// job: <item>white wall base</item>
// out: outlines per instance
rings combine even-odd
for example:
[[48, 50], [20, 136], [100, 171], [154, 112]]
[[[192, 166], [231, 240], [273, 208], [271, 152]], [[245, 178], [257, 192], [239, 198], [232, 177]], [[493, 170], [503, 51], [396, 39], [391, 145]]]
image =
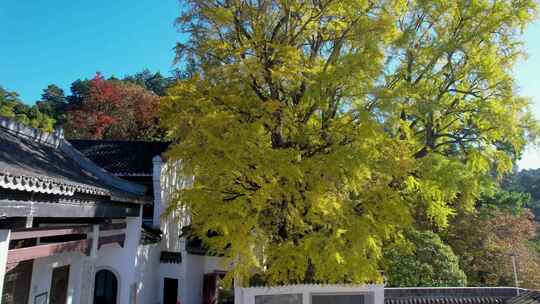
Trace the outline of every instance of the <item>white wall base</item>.
[[[7, 262], [9, 245], [10, 237], [10, 230], [0, 230], [0, 295], [2, 295], [5, 272]], [[1, 302], [1, 297], [0, 300]]]
[[364, 304], [384, 304], [384, 285], [338, 285], [329, 285], [308, 284], [304, 285], [292, 285], [276, 287], [235, 288], [235, 304], [255, 304], [255, 297], [265, 295], [277, 295], [298, 294], [302, 294], [302, 304], [311, 304], [311, 295], [316, 294], [359, 294], [366, 295]]

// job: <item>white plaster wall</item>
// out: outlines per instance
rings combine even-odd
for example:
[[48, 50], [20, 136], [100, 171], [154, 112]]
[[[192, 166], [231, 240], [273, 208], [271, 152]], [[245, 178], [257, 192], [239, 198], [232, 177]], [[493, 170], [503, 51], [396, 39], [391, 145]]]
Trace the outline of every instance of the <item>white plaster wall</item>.
[[[188, 185], [188, 181], [180, 176], [178, 171], [179, 163], [165, 163], [157, 156], [154, 160], [154, 192], [155, 202], [154, 214], [159, 213], [159, 227], [163, 233], [160, 247], [162, 251], [179, 252], [182, 254], [182, 262], [178, 264], [165, 263], [159, 264], [159, 303], [161, 303], [163, 298], [163, 291], [164, 278], [177, 278], [179, 283], [178, 292], [182, 304], [200, 304], [201, 302], [196, 294], [202, 293], [202, 274], [204, 267], [204, 259], [191, 258], [186, 255], [184, 239], [180, 237], [182, 233], [182, 227], [189, 224], [187, 213], [183, 210], [174, 210], [167, 214], [167, 209], [176, 191]], [[156, 223], [156, 216], [153, 221]]]
[[305, 285], [292, 285], [276, 287], [264, 287], [242, 288], [235, 288], [235, 304], [255, 304], [255, 296], [260, 295], [298, 294], [302, 294], [302, 304], [311, 304], [311, 294], [337, 294], [341, 293], [350, 294], [362, 294], [366, 295], [366, 304], [384, 304], [384, 285], [373, 284], [369, 285], [329, 285], [307, 284]]
[[164, 287], [164, 279], [169, 278], [178, 279], [178, 295], [181, 301], [180, 303], [184, 304], [186, 303], [184, 295], [181, 290], [185, 283], [183, 273], [183, 263], [178, 264], [172, 263], [160, 263], [159, 266], [159, 284], [158, 303], [162, 303], [163, 299]]
[[159, 303], [160, 289], [160, 280], [158, 268], [159, 268], [160, 250], [159, 244], [153, 244], [149, 245], [140, 245], [138, 248], [135, 264], [136, 270], [135, 272], [137, 284], [137, 304], [154, 304]]
[[158, 155], [152, 159], [153, 165], [152, 175], [153, 189], [154, 198], [153, 215], [153, 226], [160, 229], [161, 225], [160, 219], [162, 211], [162, 202], [164, 198], [162, 189], [162, 174], [163, 176], [162, 169], [163, 165], [162, 158]]
[[179, 279], [179, 294], [182, 304], [198, 304], [202, 303], [203, 282], [204, 274], [211, 273], [218, 271], [224, 271], [220, 258], [189, 254], [183, 250], [182, 255], [182, 264], [160, 264], [160, 293], [159, 298], [162, 302], [163, 294], [163, 279], [167, 277]]
[[[174, 197], [175, 192], [179, 189], [190, 186], [194, 180], [189, 178], [185, 178], [179, 175], [179, 170], [180, 163], [165, 163], [157, 156], [154, 160], [154, 176], [160, 175], [159, 179], [154, 178], [154, 185], [155, 205], [154, 212], [159, 211], [160, 213], [159, 220], [160, 228], [163, 233], [162, 240], [160, 246], [163, 251], [181, 252], [182, 256], [182, 263], [178, 265], [176, 264], [160, 264], [159, 293], [160, 304], [163, 298], [163, 282], [166, 277], [179, 279], [179, 295], [182, 304], [202, 304], [203, 280], [204, 274], [226, 270], [220, 258], [188, 254], [185, 249], [185, 239], [180, 237], [182, 233], [182, 227], [189, 225], [190, 221], [187, 209], [174, 210], [167, 214], [166, 213], [169, 203]], [[156, 223], [156, 217], [153, 222]]]
[[[208, 257], [188, 254], [185, 249], [185, 239], [180, 237], [182, 233], [182, 228], [190, 224], [189, 212], [185, 209], [173, 210], [166, 214], [167, 209], [177, 190], [191, 185], [193, 180], [189, 178], [185, 178], [179, 174], [179, 170], [180, 163], [171, 163], [163, 162], [160, 157], [153, 158], [154, 168], [154, 209], [155, 215], [159, 212], [159, 217], [154, 216], [154, 223], [158, 223], [163, 235], [160, 245], [161, 250], [165, 251], [178, 252], [182, 254], [182, 264], [160, 264], [159, 269], [159, 292], [158, 299], [160, 304], [163, 298], [163, 282], [165, 277], [179, 279], [179, 295], [182, 304], [202, 304], [203, 280], [204, 274], [219, 271], [224, 271], [225, 268], [218, 257]], [[155, 178], [159, 173], [159, 179]]]
[[178, 279], [178, 292], [180, 303], [185, 304], [198, 304], [202, 303], [202, 289], [204, 269], [204, 256], [189, 255], [184, 252], [182, 254], [182, 263], [178, 264], [168, 263], [163, 263], [159, 264], [159, 293], [158, 297], [159, 303], [162, 303], [164, 288], [164, 278], [174, 278]]
[[83, 263], [85, 259], [95, 265], [95, 272], [105, 268], [116, 274], [118, 281], [118, 291], [117, 304], [130, 304], [130, 295], [132, 284], [137, 290], [137, 303], [146, 304], [153, 304], [158, 303], [159, 273], [159, 261], [160, 249], [158, 244], [150, 245], [139, 245], [141, 217], [131, 217], [126, 219], [126, 239], [123, 248], [116, 244], [106, 244], [99, 249], [95, 258], [87, 257], [80, 253], [63, 253], [48, 257], [34, 260], [29, 303], [32, 303], [35, 295], [45, 292], [50, 292], [50, 288], [53, 268], [70, 264], [70, 270], [68, 288], [68, 304], [79, 304], [81, 297], [81, 291], [83, 276]]
[[141, 216], [137, 217], [130, 217], [126, 218], [126, 239], [123, 248], [116, 244], [109, 244], [103, 245], [99, 251], [96, 260], [96, 272], [102, 269], [108, 269], [117, 275], [118, 285], [118, 295], [117, 302], [120, 304], [129, 304], [131, 284], [137, 284], [136, 275], [136, 261], [140, 239], [141, 229]]
[[183, 254], [183, 263], [185, 263], [185, 273], [186, 279], [184, 280], [183, 293], [182, 304], [198, 304], [202, 303], [203, 280], [204, 272], [205, 257], [197, 255]]
[[9, 246], [10, 234], [10, 230], [7, 230], [3, 229], [1, 230], [0, 231], [0, 295], [2, 295], [3, 289], [3, 285], [8, 254]]
[[224, 264], [224, 259], [222, 258], [217, 257], [213, 256], [205, 256], [204, 263], [204, 273], [223, 272], [227, 271], [229, 267], [226, 267], [228, 266]]
[[163, 216], [161, 220], [161, 231], [163, 232], [162, 236], [161, 245], [161, 249], [165, 251], [179, 252], [183, 249], [180, 240], [180, 236], [182, 232], [182, 226], [177, 222], [176, 218], [176, 214], [172, 214], [167, 216]]
[[[180, 176], [178, 170], [180, 165], [176, 163], [172, 164], [158, 162], [161, 165], [160, 169], [154, 168], [154, 174], [160, 173], [159, 183], [154, 180], [154, 189], [159, 189], [159, 193], [155, 192], [155, 204], [157, 205], [154, 210], [159, 212], [160, 229], [163, 233], [163, 237], [161, 243], [162, 250], [168, 251], [179, 252], [183, 249], [183, 245], [180, 239], [182, 228], [189, 224], [189, 218], [185, 209], [176, 210], [172, 210], [167, 214], [167, 209], [177, 190], [186, 187], [190, 184], [189, 180]], [[158, 164], [155, 160], [154, 165]]]
[[75, 304], [79, 303], [81, 286], [81, 272], [82, 262], [84, 255], [77, 252], [69, 252], [43, 258], [35, 259], [33, 263], [33, 270], [30, 288], [29, 299], [29, 304], [32, 304], [35, 296], [44, 292], [47, 292], [50, 298], [50, 289], [53, 269], [58, 267], [70, 265], [69, 274], [68, 290], [67, 295], [68, 295], [67, 304]]

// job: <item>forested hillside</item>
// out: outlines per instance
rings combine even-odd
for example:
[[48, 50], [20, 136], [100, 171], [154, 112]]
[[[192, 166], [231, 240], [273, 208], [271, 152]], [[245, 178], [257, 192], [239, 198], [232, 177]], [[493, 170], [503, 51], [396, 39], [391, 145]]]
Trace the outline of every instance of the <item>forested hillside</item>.
[[30, 106], [22, 102], [19, 97], [18, 93], [6, 90], [0, 85], [0, 116], [12, 118], [27, 125], [47, 131], [52, 132], [55, 122], [55, 121], [52, 117], [40, 111], [39, 107], [35, 105], [34, 106]]
[[457, 209], [447, 229], [441, 230], [418, 220], [401, 248], [391, 247], [387, 252], [387, 274], [390, 284], [394, 286], [453, 286], [457, 285], [480, 286], [514, 286], [514, 280], [510, 254], [517, 254], [518, 275], [521, 286], [531, 288], [540, 288], [540, 239], [537, 235], [540, 215], [540, 194], [539, 190], [540, 176], [540, 169], [517, 172], [506, 177], [500, 189], [495, 189], [492, 194], [479, 199], [473, 210]]
[[56, 127], [61, 127], [65, 130], [65, 134], [67, 138], [102, 139], [136, 139], [155, 140], [163, 138], [164, 132], [159, 126], [158, 112], [159, 108], [159, 98], [165, 94], [165, 90], [175, 78], [163, 76], [159, 73], [152, 73], [147, 70], [132, 75], [128, 75], [121, 79], [113, 77], [106, 79], [99, 73], [89, 79], [78, 79], [73, 81], [67, 94], [57, 85], [52, 84], [43, 89], [40, 100], [34, 101], [33, 106], [31, 101], [22, 101], [16, 92], [10, 92], [0, 87], [0, 115], [13, 118], [28, 125], [50, 132]]

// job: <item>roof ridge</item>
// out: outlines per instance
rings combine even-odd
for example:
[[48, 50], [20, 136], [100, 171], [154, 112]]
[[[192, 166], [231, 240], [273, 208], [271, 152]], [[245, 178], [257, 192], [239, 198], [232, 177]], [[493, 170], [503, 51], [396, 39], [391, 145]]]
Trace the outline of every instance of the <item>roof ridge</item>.
[[26, 125], [4, 116], [0, 116], [0, 128], [4, 129], [14, 135], [20, 137], [24, 137], [35, 142], [45, 144], [57, 148], [59, 144], [64, 138], [63, 129], [58, 129], [53, 133], [49, 133]]
[[111, 172], [108, 171], [104, 168], [95, 163], [81, 152], [71, 145], [69, 141], [63, 140], [59, 148], [75, 161], [81, 167], [95, 175], [109, 186], [116, 188], [119, 190], [141, 195], [145, 193], [146, 187], [139, 184], [122, 179], [116, 176]]

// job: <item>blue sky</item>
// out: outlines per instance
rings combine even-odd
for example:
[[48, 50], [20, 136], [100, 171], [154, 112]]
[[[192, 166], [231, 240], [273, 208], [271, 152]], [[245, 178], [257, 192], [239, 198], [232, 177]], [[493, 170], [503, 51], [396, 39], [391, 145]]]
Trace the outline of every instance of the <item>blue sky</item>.
[[50, 1], [36, 0], [0, 0], [0, 85], [10, 90], [18, 91], [25, 102], [32, 103], [39, 99], [43, 88], [52, 82], [68, 90], [71, 82], [79, 78], [91, 78], [97, 70], [108, 76], [114, 75], [119, 77], [140, 71], [144, 68], [165, 73], [171, 70], [173, 55], [172, 49], [181, 36], [173, 26], [174, 19], [180, 14], [178, 0], [95, 0], [91, 1], [55, 0]]
[[[520, 62], [515, 69], [515, 74], [520, 94], [531, 98], [533, 103], [533, 110], [536, 116], [536, 118], [540, 120], [540, 21], [537, 21], [528, 28], [524, 35], [525, 45], [525, 49], [528, 54], [528, 58]], [[531, 144], [525, 153], [522, 159], [517, 165], [522, 169], [540, 168], [540, 150], [537, 145], [533, 145]]]
[[[45, 1], [31, 0], [0, 0], [0, 73], [0, 84], [9, 90], [17, 91], [25, 102], [32, 103], [38, 100], [43, 88], [52, 83], [59, 85], [67, 91], [71, 82], [79, 78], [90, 78], [97, 70], [108, 76], [114, 75], [120, 77], [138, 72], [145, 68], [167, 74], [172, 69], [173, 49], [176, 42], [182, 38], [172, 25], [179, 12], [178, 0], [104, 0], [84, 1], [62, 0]], [[525, 47], [529, 55], [528, 59], [519, 63], [515, 72], [520, 93], [533, 99], [535, 115], [540, 119], [540, 22], [536, 22], [525, 32]], [[540, 168], [540, 149], [531, 146], [519, 164], [520, 168]]]

